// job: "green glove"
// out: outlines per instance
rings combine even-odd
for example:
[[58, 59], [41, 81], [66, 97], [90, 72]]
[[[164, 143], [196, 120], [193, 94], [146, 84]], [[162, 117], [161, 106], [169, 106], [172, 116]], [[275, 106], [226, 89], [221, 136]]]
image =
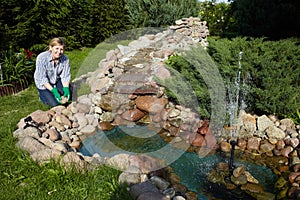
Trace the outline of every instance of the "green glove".
[[70, 100], [70, 92], [69, 87], [63, 87], [63, 89], [64, 95], [62, 96], [67, 97], [68, 101]]
[[51, 91], [58, 103], [59, 102], [60, 104], [61, 97], [56, 87], [54, 87]]

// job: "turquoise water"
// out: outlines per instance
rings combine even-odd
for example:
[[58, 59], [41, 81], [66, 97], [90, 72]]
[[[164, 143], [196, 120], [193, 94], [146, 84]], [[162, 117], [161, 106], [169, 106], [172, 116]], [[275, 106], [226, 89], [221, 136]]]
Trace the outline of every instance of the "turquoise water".
[[[122, 126], [116, 127], [113, 130], [104, 132], [100, 131], [95, 135], [87, 137], [83, 142], [83, 146], [79, 151], [85, 155], [91, 156], [95, 153], [105, 156], [110, 157], [119, 153], [140, 154], [140, 153], [147, 154], [153, 157], [160, 158], [167, 160], [167, 164], [173, 168], [175, 173], [181, 177], [182, 183], [189, 188], [189, 190], [197, 192], [199, 200], [203, 200], [207, 199], [207, 195], [202, 193], [203, 190], [207, 191], [211, 189], [212, 186], [206, 181], [206, 176], [215, 166], [218, 162], [228, 162], [229, 158], [225, 158], [218, 154], [213, 155], [200, 158], [196, 153], [191, 153], [172, 148], [172, 145], [165, 143], [161, 137], [153, 130], [150, 129], [146, 126]], [[260, 184], [264, 186], [266, 191], [273, 192], [273, 186], [276, 180], [276, 175], [274, 175], [271, 169], [248, 162], [243, 162], [236, 160], [234, 161], [235, 166], [244, 165], [245, 169], [251, 173], [257, 180], [258, 178]], [[214, 189], [214, 195], [219, 198], [224, 198], [224, 190], [216, 191]], [[235, 197], [230, 197], [231, 199], [235, 199]], [[237, 194], [238, 197], [241, 194]]]

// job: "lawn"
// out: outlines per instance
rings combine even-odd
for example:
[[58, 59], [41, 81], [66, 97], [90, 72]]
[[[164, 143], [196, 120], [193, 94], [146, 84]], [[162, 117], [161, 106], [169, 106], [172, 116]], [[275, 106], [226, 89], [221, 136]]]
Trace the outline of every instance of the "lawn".
[[[47, 110], [50, 108], [39, 102], [37, 91], [33, 84], [29, 88], [15, 95], [0, 97], [0, 160], [0, 199], [10, 200], [22, 199], [53, 199], [57, 200], [78, 199], [97, 199], [106, 200], [130, 199], [130, 196], [124, 188], [120, 188], [118, 184], [118, 177], [121, 172], [111, 168], [103, 166], [92, 172], [83, 173], [79, 173], [75, 171], [66, 171], [54, 161], [41, 165], [31, 160], [29, 154], [15, 147], [16, 140], [13, 136], [13, 132], [17, 127], [17, 123], [24, 117], [37, 110]], [[96, 48], [84, 48], [80, 50], [71, 51], [66, 53], [70, 59], [72, 79], [86, 72], [95, 70], [98, 66], [97, 64], [105, 55], [108, 50], [116, 47], [115, 44], [99, 44]]]

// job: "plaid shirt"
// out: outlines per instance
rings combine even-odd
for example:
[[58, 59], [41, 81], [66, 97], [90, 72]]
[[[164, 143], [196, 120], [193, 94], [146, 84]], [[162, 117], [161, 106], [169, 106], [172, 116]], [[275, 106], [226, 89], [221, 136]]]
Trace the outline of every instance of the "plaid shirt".
[[35, 83], [38, 89], [46, 89], [43, 84], [49, 83], [53, 86], [54, 85], [56, 85], [58, 79], [61, 79], [62, 83], [69, 82], [71, 77], [70, 72], [70, 66], [68, 57], [63, 54], [58, 60], [58, 64], [54, 67], [54, 61], [51, 56], [51, 52], [49, 51], [45, 51], [38, 55], [36, 61], [36, 67], [35, 71], [34, 76]]

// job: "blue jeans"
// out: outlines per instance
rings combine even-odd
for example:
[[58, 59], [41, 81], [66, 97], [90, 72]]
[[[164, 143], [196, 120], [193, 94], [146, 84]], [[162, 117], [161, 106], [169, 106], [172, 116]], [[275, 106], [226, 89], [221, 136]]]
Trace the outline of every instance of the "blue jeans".
[[[47, 89], [38, 89], [40, 101], [46, 105], [49, 105], [53, 107], [59, 105], [59, 103], [55, 98], [51, 91], [50, 91]], [[57, 88], [60, 95], [63, 95], [63, 86], [61, 80], [62, 79], [59, 79], [56, 85], [52, 85], [52, 87], [56, 87]], [[69, 87], [71, 96], [72, 96], [72, 90], [71, 83]]]

